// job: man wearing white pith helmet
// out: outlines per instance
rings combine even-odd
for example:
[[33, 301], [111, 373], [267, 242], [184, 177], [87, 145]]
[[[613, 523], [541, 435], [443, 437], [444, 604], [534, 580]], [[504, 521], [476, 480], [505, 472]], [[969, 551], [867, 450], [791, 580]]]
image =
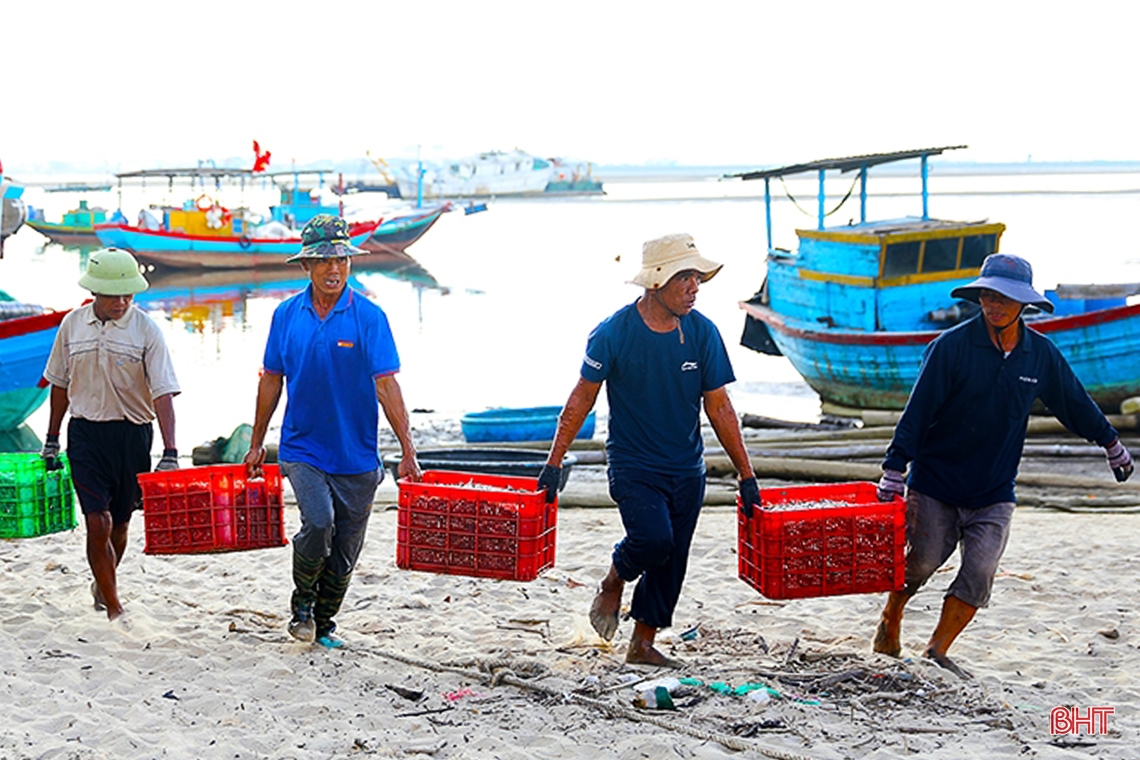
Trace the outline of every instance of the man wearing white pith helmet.
[[742, 510], [747, 517], [760, 502], [760, 494], [726, 385], [735, 379], [723, 341], [715, 325], [693, 308], [700, 285], [715, 276], [722, 266], [702, 257], [690, 235], [674, 234], [644, 243], [642, 269], [630, 283], [645, 288], [640, 297], [602, 322], [589, 336], [579, 380], [561, 414], [548, 458], [538, 482], [551, 502], [560, 484], [562, 459], [606, 382], [609, 407], [609, 434], [606, 446], [610, 495], [618, 505], [626, 534], [612, 552], [611, 565], [592, 604], [589, 617], [597, 633], [608, 642], [617, 631], [624, 584], [637, 580], [629, 610], [635, 625], [626, 654], [626, 662], [677, 668], [682, 664], [654, 647], [657, 630], [671, 625], [687, 566], [690, 545], [704, 497], [705, 473], [700, 417], [702, 405], [714, 431], [739, 474]]
[[64, 414], [71, 412], [67, 435], [67, 451], [73, 481], [87, 528], [86, 553], [95, 579], [91, 588], [96, 607], [113, 620], [124, 612], [118, 593], [116, 571], [126, 548], [130, 516], [142, 504], [137, 474], [150, 471], [154, 419], [158, 422], [165, 449], [156, 470], [178, 469], [173, 398], [180, 390], [165, 341], [157, 325], [132, 303], [134, 295], [149, 288], [132, 254], [110, 247], [91, 254], [79, 285], [92, 293], [95, 300], [72, 311], [62, 320], [43, 376], [51, 383], [48, 432], [42, 454], [49, 468], [56, 467], [60, 449], [59, 437]]

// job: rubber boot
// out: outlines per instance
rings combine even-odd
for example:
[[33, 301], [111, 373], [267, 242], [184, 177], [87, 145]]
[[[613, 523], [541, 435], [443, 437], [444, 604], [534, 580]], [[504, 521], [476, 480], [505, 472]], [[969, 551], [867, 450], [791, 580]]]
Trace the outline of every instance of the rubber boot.
[[314, 620], [314, 608], [318, 594], [318, 584], [325, 565], [324, 559], [313, 560], [293, 552], [293, 576], [294, 588], [291, 598], [292, 618], [288, 627], [290, 635], [302, 641], [311, 642], [316, 639], [316, 626]]
[[326, 568], [322, 573], [317, 588], [317, 595], [315, 604], [313, 608], [313, 616], [316, 622], [316, 635], [318, 639], [329, 636], [337, 627], [333, 619], [339, 610], [347, 591], [352, 575], [340, 576], [334, 574]]

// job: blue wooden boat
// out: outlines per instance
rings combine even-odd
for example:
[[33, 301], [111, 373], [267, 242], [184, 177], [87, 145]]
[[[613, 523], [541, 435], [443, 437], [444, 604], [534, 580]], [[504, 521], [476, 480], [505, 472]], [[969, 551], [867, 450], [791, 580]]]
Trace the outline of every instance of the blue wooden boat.
[[60, 323], [67, 312], [46, 312], [38, 306], [16, 302], [0, 290], [0, 431], [16, 430], [45, 400], [49, 392], [48, 384], [43, 378], [43, 372]]
[[[977, 313], [977, 305], [951, 298], [950, 291], [977, 278], [984, 257], [999, 250], [1003, 223], [943, 221], [928, 216], [928, 157], [964, 145], [825, 160], [733, 175], [744, 180], [764, 179], [768, 230], [767, 276], [756, 296], [740, 304], [747, 314], [742, 344], [763, 353], [785, 356], [824, 402], [861, 409], [902, 409], [918, 374], [923, 348], [943, 330]], [[1117, 413], [1121, 400], [1140, 394], [1140, 305], [1127, 305], [1127, 297], [1140, 291], [1140, 287], [1124, 285], [1090, 286], [1063, 285], [1045, 294], [1058, 306], [1054, 315], [1027, 314], [1027, 325], [1046, 335], [1060, 348], [1094, 400], [1107, 412]], [[769, 180], [806, 172], [819, 174], [819, 206], [816, 229], [797, 229], [799, 244], [795, 252], [772, 247]], [[866, 181], [869, 168], [886, 162], [919, 159], [922, 179], [922, 216], [882, 221], [866, 220]], [[824, 180], [826, 171], [859, 172], [860, 222], [842, 226], [825, 227]]]
[[[466, 414], [461, 418], [461, 428], [466, 441], [470, 443], [524, 441], [546, 441], [553, 440], [562, 406], [544, 406], [524, 408], [501, 408]], [[591, 439], [595, 432], [596, 414], [593, 410], [588, 414], [576, 438], [581, 439]]]
[[87, 200], [80, 200], [78, 207], [65, 213], [60, 222], [50, 222], [46, 220], [43, 210], [38, 208], [29, 208], [27, 225], [60, 245], [83, 246], [97, 246], [99, 242], [94, 230], [94, 224], [107, 223], [108, 215], [105, 209], [98, 207], [89, 207]]
[[378, 253], [400, 254], [426, 233], [451, 206], [449, 201], [441, 205], [430, 209], [419, 209], [411, 213], [395, 216], [381, 221], [372, 234], [361, 246], [365, 250]]

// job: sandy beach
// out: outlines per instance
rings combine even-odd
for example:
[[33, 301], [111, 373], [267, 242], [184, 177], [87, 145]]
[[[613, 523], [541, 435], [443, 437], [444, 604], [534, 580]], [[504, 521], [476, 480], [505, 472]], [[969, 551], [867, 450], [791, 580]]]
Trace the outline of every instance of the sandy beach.
[[[567, 508], [559, 511], [556, 566], [527, 583], [405, 571], [395, 567], [397, 487], [388, 479], [378, 493], [368, 540], [338, 624], [347, 646], [334, 651], [293, 641], [286, 632], [289, 585], [289, 548], [206, 555], [144, 556], [142, 518], [137, 514], [119, 580], [128, 615], [112, 624], [92, 608], [82, 530], [0, 543], [0, 592], [4, 599], [0, 686], [7, 707], [0, 725], [0, 758], [339, 758], [344, 757], [643, 758], [1134, 757], [1140, 699], [1133, 521], [1131, 514], [1076, 514], [1021, 507], [989, 608], [982, 611], [956, 645], [954, 654], [976, 677], [965, 682], [919, 658], [956, 559], [910, 604], [900, 660], [872, 654], [870, 643], [884, 595], [872, 594], [783, 601], [767, 600], [738, 578], [733, 508], [707, 506], [700, 522], [675, 626], [659, 637], [667, 652], [689, 663], [678, 673], [637, 670], [622, 664], [631, 623], [624, 620], [612, 646], [597, 638], [585, 615], [622, 525], [614, 508]], [[1051, 736], [1049, 711], [1059, 706], [1112, 706], [1105, 735]], [[632, 702], [654, 679], [672, 676], [694, 680], [673, 689], [674, 710], [639, 710]], [[780, 694], [765, 701], [729, 690], [762, 683]], [[598, 481], [599, 468], [580, 468], [571, 481]], [[285, 508], [290, 536], [298, 518], [292, 505]]]

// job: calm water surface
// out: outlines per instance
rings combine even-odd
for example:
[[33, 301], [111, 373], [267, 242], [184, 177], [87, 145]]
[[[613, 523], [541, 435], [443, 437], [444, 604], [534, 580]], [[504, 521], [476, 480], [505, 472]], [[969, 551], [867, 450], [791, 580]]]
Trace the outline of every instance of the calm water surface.
[[[720, 275], [702, 287], [696, 307], [719, 325], [739, 380], [729, 388], [738, 411], [805, 421], [818, 418], [819, 400], [783, 358], [762, 356], [738, 345], [744, 318], [736, 303], [754, 294], [764, 275], [765, 234], [761, 183], [706, 181], [608, 183], [606, 197], [493, 201], [485, 214], [448, 213], [408, 251], [420, 266], [387, 273], [355, 269], [356, 281], [387, 311], [404, 365], [399, 377], [409, 407], [451, 417], [492, 407], [561, 404], [575, 383], [587, 334], [600, 320], [639, 295], [639, 289], [625, 283], [639, 268], [641, 242], [671, 232], [690, 232], [704, 255], [726, 264]], [[932, 177], [931, 215], [941, 218], [1002, 221], [1007, 227], [1001, 250], [1031, 259], [1040, 289], [1062, 282], [1140, 282], [1140, 245], [1127, 226], [1140, 204], [1140, 175]], [[304, 286], [299, 266], [294, 279], [287, 273], [152, 274], [153, 287], [138, 300], [164, 328], [183, 390], [176, 402], [179, 444], [183, 451], [252, 420], [258, 373], [272, 311], [283, 298]], [[0, 287], [19, 299], [61, 309], [78, 305], [87, 295], [77, 285], [86, 253], [52, 244], [27, 226], [8, 240], [0, 267]], [[921, 213], [917, 179], [872, 178], [868, 217], [888, 218]], [[804, 216], [774, 182], [775, 245], [793, 248], [795, 227], [815, 227], [814, 216]], [[25, 198], [53, 220], [77, 204], [79, 194], [48, 194], [30, 187]], [[374, 218], [383, 212], [381, 199], [355, 195], [345, 206], [349, 217]], [[814, 215], [814, 183], [788, 183], [793, 196]], [[241, 197], [224, 201], [264, 209], [272, 198], [248, 188]], [[839, 224], [858, 216], [858, 193], [828, 221]], [[829, 208], [845, 195], [850, 179], [829, 182]], [[81, 196], [110, 210], [119, 205], [114, 192]], [[46, 404], [28, 421], [38, 435], [46, 431]], [[126, 196], [123, 210], [133, 219], [144, 199]], [[148, 198], [179, 203], [192, 192], [175, 189], [168, 197]]]

